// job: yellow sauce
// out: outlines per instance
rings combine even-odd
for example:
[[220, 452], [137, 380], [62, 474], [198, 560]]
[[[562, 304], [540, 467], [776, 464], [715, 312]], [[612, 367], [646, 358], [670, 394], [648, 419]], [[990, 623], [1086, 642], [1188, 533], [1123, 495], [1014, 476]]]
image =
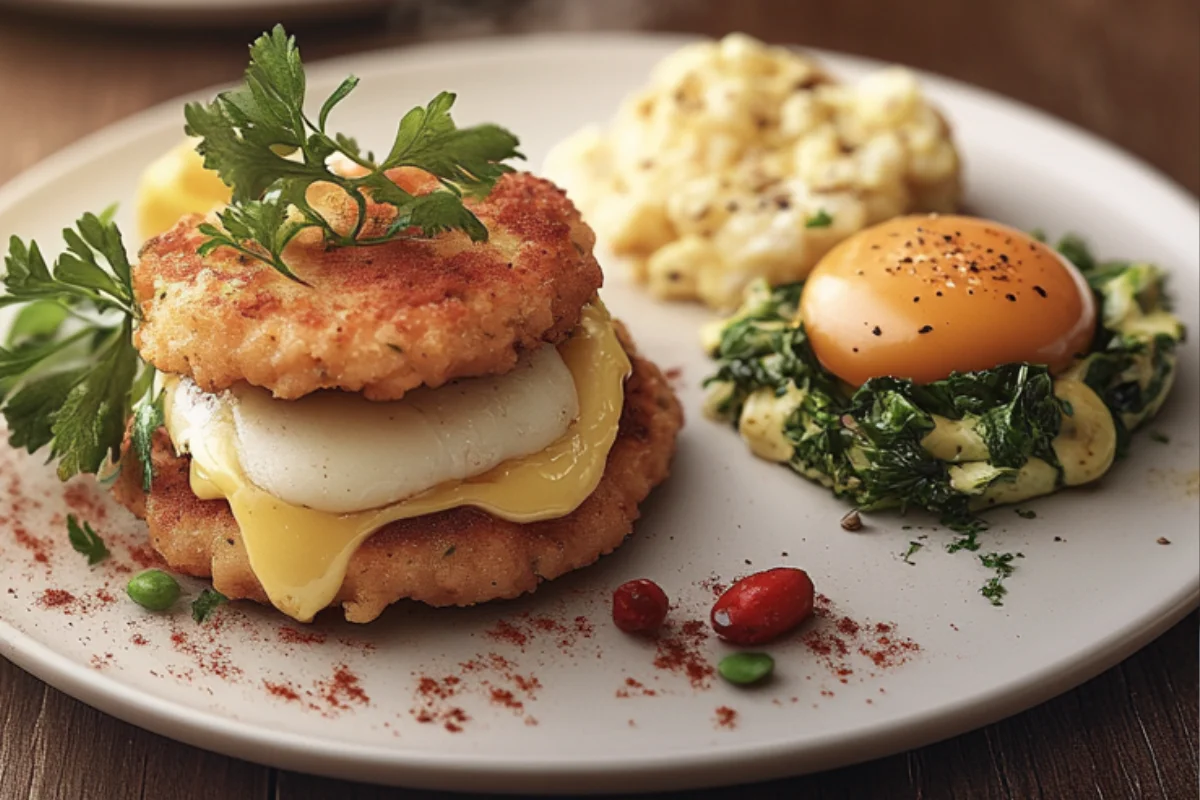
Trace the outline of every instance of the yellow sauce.
[[581, 412], [563, 437], [541, 452], [509, 461], [476, 478], [444, 484], [400, 502], [377, 509], [337, 515], [283, 502], [250, 483], [240, 468], [231, 413], [223, 412], [204, 436], [188, 430], [186, 415], [172, 408], [177, 379], [167, 378], [166, 425], [174, 442], [189, 441], [192, 491], [202, 499], [226, 498], [239, 525], [252, 569], [272, 602], [282, 612], [305, 623], [333, 601], [342, 583], [351, 557], [364, 540], [387, 523], [463, 506], [474, 506], [503, 519], [524, 523], [561, 517], [573, 512], [595, 489], [603, 476], [609, 452], [616, 438], [624, 400], [624, 382], [632, 368], [602, 304], [587, 306], [577, 333], [559, 349], [576, 383]]

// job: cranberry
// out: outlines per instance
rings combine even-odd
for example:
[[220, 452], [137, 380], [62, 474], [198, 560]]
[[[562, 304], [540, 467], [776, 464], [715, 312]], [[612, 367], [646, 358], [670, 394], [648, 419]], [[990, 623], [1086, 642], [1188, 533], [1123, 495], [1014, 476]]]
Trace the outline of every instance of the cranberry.
[[669, 609], [669, 600], [664, 591], [654, 582], [646, 579], [637, 579], [622, 584], [613, 592], [613, 620], [618, 628], [628, 633], [653, 633], [658, 630], [664, 621]]
[[711, 622], [714, 629], [722, 639], [738, 645], [757, 645], [773, 640], [794, 628], [813, 614], [814, 586], [804, 570], [786, 567], [780, 567], [753, 574], [736, 582], [716, 601], [711, 614]]

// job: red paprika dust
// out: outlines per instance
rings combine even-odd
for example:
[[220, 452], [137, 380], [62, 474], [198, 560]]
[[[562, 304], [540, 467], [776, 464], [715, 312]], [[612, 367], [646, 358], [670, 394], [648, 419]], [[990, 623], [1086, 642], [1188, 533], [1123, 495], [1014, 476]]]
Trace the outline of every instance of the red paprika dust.
[[677, 633], [669, 629], [657, 640], [654, 666], [661, 670], [685, 675], [693, 687], [699, 689], [708, 688], [715, 672], [714, 668], [707, 660], [702, 649], [709, 636], [705, 621], [696, 619], [684, 622]]

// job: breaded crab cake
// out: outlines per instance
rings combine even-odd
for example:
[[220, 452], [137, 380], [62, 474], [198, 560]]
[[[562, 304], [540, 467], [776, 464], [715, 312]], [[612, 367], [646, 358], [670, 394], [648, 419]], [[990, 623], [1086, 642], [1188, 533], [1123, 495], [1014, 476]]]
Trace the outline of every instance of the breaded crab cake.
[[[365, 623], [374, 619], [389, 605], [405, 597], [436, 606], [461, 606], [514, 597], [534, 590], [542, 582], [590, 564], [622, 544], [640, 515], [639, 507], [654, 486], [666, 479], [683, 417], [681, 406], [657, 366], [639, 356], [625, 331], [618, 324], [617, 331], [634, 367], [625, 385], [625, 402], [617, 437], [600, 484], [582, 505], [565, 517], [528, 524], [516, 524], [467, 507], [393, 523], [377, 531], [356, 552], [332, 605], [342, 607], [349, 622]], [[189, 487], [189, 458], [176, 454], [164, 430], [154, 441], [155, 480], [151, 492], [143, 493], [137, 459], [130, 458], [115, 488], [116, 498], [149, 524], [151, 543], [175, 570], [194, 576], [211, 577], [215, 588], [230, 598], [268, 602], [267, 594], [252, 571], [239, 528], [225, 500], [199, 500]]]
[[[142, 357], [163, 372], [188, 376], [206, 391], [220, 391], [243, 381], [269, 389], [278, 399], [294, 399], [324, 388], [361, 393], [371, 400], [396, 400], [418, 385], [436, 387], [458, 377], [503, 373], [513, 368], [523, 352], [563, 341], [580, 321], [580, 310], [602, 284], [602, 272], [591, 252], [595, 236], [560, 189], [527, 173], [504, 176], [485, 200], [466, 203], [491, 232], [487, 244], [474, 243], [460, 230], [429, 239], [400, 239], [376, 246], [327, 249], [310, 229], [287, 249], [288, 264], [307, 285], [290, 280], [269, 265], [223, 247], [203, 257], [195, 252], [206, 237], [197, 230], [204, 216], [188, 215], [167, 232], [146, 242], [134, 272], [134, 287], [145, 317], [134, 338]], [[309, 198], [329, 219], [347, 218], [349, 198], [325, 184]], [[392, 207], [372, 204], [364, 237], [384, 231], [391, 222]]]

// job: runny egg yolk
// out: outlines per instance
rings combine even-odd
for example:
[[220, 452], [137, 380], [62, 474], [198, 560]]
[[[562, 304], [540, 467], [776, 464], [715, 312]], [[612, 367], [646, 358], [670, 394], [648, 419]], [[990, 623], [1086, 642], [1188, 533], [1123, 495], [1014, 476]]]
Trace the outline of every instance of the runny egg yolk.
[[874, 377], [893, 376], [928, 384], [956, 372], [983, 370], [1014, 362], [1042, 363], [1057, 373], [1067, 368], [1077, 356], [1088, 351], [1096, 323], [1095, 301], [1083, 276], [1050, 247], [1013, 228], [978, 218], [936, 215], [899, 217], [856, 234], [830, 251], [812, 271], [802, 291], [800, 314], [813, 349], [822, 366], [855, 387]]

